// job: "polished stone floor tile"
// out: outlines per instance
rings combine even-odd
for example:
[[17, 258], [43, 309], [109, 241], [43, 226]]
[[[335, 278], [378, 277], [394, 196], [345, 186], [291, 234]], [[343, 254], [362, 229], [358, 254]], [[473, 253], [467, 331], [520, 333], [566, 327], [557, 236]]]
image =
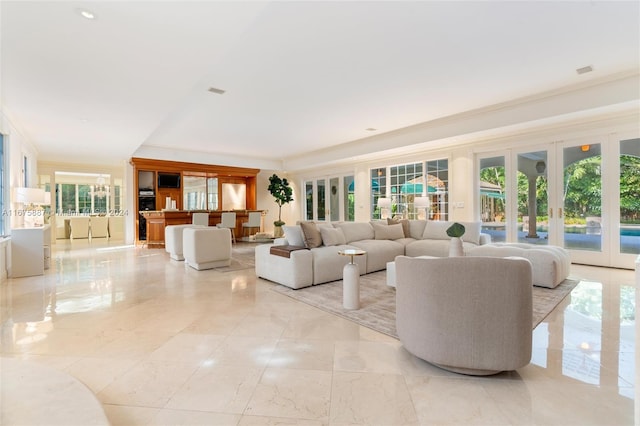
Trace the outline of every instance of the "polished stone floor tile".
[[328, 423], [315, 420], [297, 419], [278, 417], [253, 416], [243, 415], [237, 426], [322, 426]]
[[398, 350], [401, 346], [400, 342], [390, 343], [359, 341], [355, 342], [351, 341], [336, 342], [334, 370], [339, 371], [382, 373], [400, 374], [402, 371], [401, 364], [403, 361], [400, 351]]
[[398, 374], [363, 373], [340, 372], [336, 371], [334, 375], [331, 396], [331, 424], [340, 425], [346, 424], [369, 425], [417, 425], [418, 421], [415, 408], [404, 377]]
[[160, 425], [175, 425], [204, 426], [221, 426], [236, 425], [240, 420], [240, 415], [221, 413], [214, 413], [197, 411], [162, 409], [157, 414], [150, 423]]
[[332, 377], [332, 373], [327, 371], [274, 368], [266, 368], [245, 410], [245, 414], [275, 417], [276, 416], [300, 419], [327, 421], [329, 413]]
[[[501, 408], [500, 403], [494, 400], [484, 387], [480, 379], [460, 377], [451, 378], [437, 377], [425, 377], [421, 378], [407, 378], [408, 387], [415, 405], [415, 409], [421, 424], [480, 425], [497, 425], [510, 424], [509, 418]], [[516, 424], [531, 424], [526, 417], [522, 417]], [[517, 400], [521, 400], [521, 395], [517, 393]], [[512, 387], [510, 380], [508, 386]]]
[[333, 341], [311, 340], [281, 339], [277, 345], [269, 361], [268, 366], [273, 367], [327, 371], [332, 371], [334, 363], [334, 354], [335, 350]]
[[155, 408], [131, 406], [121, 405], [103, 404], [104, 410], [107, 417], [112, 426], [125, 426], [140, 425], [138, 426], [152, 425], [155, 418], [160, 411], [160, 408]]
[[180, 388], [176, 390], [165, 408], [176, 409], [242, 414], [260, 378], [263, 368], [254, 366], [234, 365], [221, 365], [212, 361], [211, 365], [201, 366]]
[[211, 355], [212, 362], [217, 365], [226, 365], [263, 368], [269, 362], [278, 340], [274, 338], [260, 337], [228, 336]]
[[193, 363], [198, 366], [211, 360], [211, 355], [221, 344], [225, 338], [224, 336], [214, 335], [204, 335], [181, 333], [172, 337], [161, 346], [149, 354], [148, 360], [171, 360], [184, 363]]
[[142, 361], [136, 365], [98, 393], [98, 397], [103, 403], [112, 404], [163, 408], [171, 398], [197, 369], [194, 365], [171, 361], [162, 360], [158, 361]]
[[159, 332], [137, 331], [120, 332], [120, 337], [102, 346], [89, 353], [92, 356], [134, 359], [141, 359], [146, 357], [174, 337], [174, 334], [166, 332]]
[[63, 369], [79, 380], [89, 388], [96, 394], [112, 383], [139, 363], [139, 360], [128, 359], [106, 358], [95, 358], [85, 357]]

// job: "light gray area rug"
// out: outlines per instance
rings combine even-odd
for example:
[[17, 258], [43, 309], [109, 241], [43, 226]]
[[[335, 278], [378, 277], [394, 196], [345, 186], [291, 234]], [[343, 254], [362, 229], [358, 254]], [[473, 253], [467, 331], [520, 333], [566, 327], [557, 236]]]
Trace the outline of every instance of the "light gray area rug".
[[215, 271], [223, 273], [255, 268], [255, 244], [243, 243], [237, 243], [232, 248], [232, 255], [231, 264], [228, 266], [214, 268]]
[[[397, 334], [395, 326], [395, 289], [386, 285], [386, 270], [360, 276], [360, 310], [347, 310], [342, 307], [342, 280], [296, 290], [291, 289], [282, 285], [274, 285], [273, 290], [310, 305], [353, 321], [361, 325], [397, 338]], [[571, 291], [578, 283], [578, 280], [567, 279], [554, 289], [533, 287], [533, 329], [537, 326]]]

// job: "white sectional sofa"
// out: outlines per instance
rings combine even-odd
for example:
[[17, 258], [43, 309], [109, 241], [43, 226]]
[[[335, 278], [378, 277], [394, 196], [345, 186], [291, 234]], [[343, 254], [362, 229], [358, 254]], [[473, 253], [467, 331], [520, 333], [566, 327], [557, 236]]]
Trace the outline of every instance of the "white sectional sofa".
[[[393, 262], [396, 256], [405, 255], [414, 257], [424, 255], [442, 257], [448, 256], [450, 240], [445, 231], [454, 222], [415, 220], [404, 220], [402, 221], [389, 221], [322, 223], [315, 224], [304, 222], [298, 225], [284, 227], [285, 237], [277, 240], [272, 244], [263, 244], [255, 247], [255, 268], [257, 276], [296, 289], [342, 279], [343, 267], [349, 261], [348, 257], [338, 255], [339, 250], [351, 248], [360, 249], [367, 251], [365, 256], [357, 256], [354, 260], [359, 266], [361, 275], [385, 269], [387, 262]], [[465, 251], [490, 242], [490, 235], [480, 233], [481, 222], [458, 222], [465, 226], [466, 230], [463, 238]], [[305, 247], [305, 249], [291, 251], [288, 257], [271, 254], [271, 246], [287, 245]], [[306, 238], [306, 233], [315, 233], [315, 238]]]

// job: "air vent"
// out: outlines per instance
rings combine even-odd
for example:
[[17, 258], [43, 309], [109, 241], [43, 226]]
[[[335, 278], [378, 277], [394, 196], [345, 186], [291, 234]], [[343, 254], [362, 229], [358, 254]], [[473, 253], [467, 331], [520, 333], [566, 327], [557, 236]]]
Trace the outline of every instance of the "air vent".
[[216, 94], [220, 94], [221, 95], [225, 93], [225, 90], [220, 89], [212, 87], [211, 86], [208, 90], [208, 91]]
[[577, 74], [579, 74], [579, 75], [587, 73], [593, 71], [593, 67], [591, 65], [576, 69]]
[[372, 132], [378, 130], [374, 128], [367, 128], [364, 130]]

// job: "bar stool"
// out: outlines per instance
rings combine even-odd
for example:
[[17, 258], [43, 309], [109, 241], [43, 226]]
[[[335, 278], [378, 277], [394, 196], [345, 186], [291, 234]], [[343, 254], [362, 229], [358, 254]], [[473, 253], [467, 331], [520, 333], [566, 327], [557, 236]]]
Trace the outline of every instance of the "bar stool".
[[248, 212], [248, 218], [247, 222], [242, 222], [243, 237], [246, 235], [245, 230], [249, 229], [249, 235], [251, 235], [251, 229], [256, 228], [259, 230], [261, 225], [261, 212]]
[[223, 212], [221, 215], [221, 223], [216, 224], [216, 227], [221, 228], [226, 228], [230, 229], [231, 233], [232, 241], [234, 244], [236, 241], [235, 235], [236, 219], [236, 212]]

